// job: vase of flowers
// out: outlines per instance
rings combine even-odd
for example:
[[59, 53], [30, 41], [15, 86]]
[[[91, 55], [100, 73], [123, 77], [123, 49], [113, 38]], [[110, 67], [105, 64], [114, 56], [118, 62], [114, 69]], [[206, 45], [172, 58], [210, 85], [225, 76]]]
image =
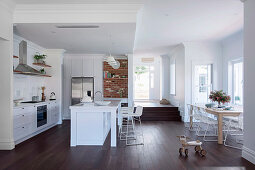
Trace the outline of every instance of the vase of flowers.
[[231, 101], [231, 97], [227, 95], [225, 95], [227, 94], [222, 91], [224, 90], [218, 90], [220, 91], [214, 90], [216, 91], [211, 91], [210, 96], [209, 94], [209, 99], [213, 101], [214, 102], [218, 102], [218, 108], [221, 108], [222, 107], [221, 104], [229, 103]]

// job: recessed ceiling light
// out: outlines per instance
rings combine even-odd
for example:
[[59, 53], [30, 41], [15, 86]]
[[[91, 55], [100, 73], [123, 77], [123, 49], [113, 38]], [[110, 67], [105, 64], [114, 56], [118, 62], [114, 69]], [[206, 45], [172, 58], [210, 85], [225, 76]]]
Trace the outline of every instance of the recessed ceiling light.
[[97, 25], [62, 25], [60, 26], [55, 26], [58, 28], [64, 28], [62, 29], [69, 28], [99, 28], [99, 26]]

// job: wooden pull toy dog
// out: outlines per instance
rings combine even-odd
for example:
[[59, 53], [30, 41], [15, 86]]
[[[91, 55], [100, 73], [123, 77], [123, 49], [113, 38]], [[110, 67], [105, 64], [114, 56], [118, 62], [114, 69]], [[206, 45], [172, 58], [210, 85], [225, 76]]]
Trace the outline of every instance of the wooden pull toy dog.
[[187, 147], [194, 146], [196, 147], [194, 148], [196, 153], [198, 153], [202, 156], [206, 156], [207, 152], [202, 148], [202, 142], [198, 141], [200, 140], [192, 141], [187, 141], [187, 139], [191, 139], [185, 136], [177, 136], [177, 139], [178, 137], [182, 146], [179, 150], [180, 155], [182, 155], [184, 152], [185, 156], [188, 156], [188, 151]]

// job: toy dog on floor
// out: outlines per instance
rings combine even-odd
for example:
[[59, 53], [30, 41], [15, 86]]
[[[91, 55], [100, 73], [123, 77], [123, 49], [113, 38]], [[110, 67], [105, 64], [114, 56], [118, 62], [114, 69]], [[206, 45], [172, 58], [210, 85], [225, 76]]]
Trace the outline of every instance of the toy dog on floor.
[[202, 142], [198, 141], [200, 140], [192, 141], [187, 141], [187, 139], [191, 139], [185, 136], [177, 136], [177, 139], [178, 137], [182, 146], [179, 150], [180, 155], [182, 155], [184, 152], [185, 156], [188, 156], [188, 151], [187, 147], [194, 146], [196, 147], [194, 148], [196, 153], [198, 153], [202, 156], [206, 156], [207, 152], [202, 148]]

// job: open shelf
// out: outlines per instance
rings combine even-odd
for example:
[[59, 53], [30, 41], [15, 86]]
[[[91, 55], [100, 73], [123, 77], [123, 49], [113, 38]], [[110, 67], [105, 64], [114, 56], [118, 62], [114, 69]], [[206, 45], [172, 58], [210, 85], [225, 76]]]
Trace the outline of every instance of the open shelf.
[[49, 75], [44, 74], [40, 74], [28, 72], [14, 71], [16, 70], [12, 71], [15, 73], [13, 74], [19, 74], [26, 75], [35, 76], [48, 77], [52, 77]]
[[50, 67], [52, 66], [40, 63], [33, 63], [33, 65], [35, 65], [43, 67]]
[[125, 80], [129, 78], [127, 78], [104, 78], [104, 80]]
[[13, 58], [20, 58], [17, 56], [13, 56]]

